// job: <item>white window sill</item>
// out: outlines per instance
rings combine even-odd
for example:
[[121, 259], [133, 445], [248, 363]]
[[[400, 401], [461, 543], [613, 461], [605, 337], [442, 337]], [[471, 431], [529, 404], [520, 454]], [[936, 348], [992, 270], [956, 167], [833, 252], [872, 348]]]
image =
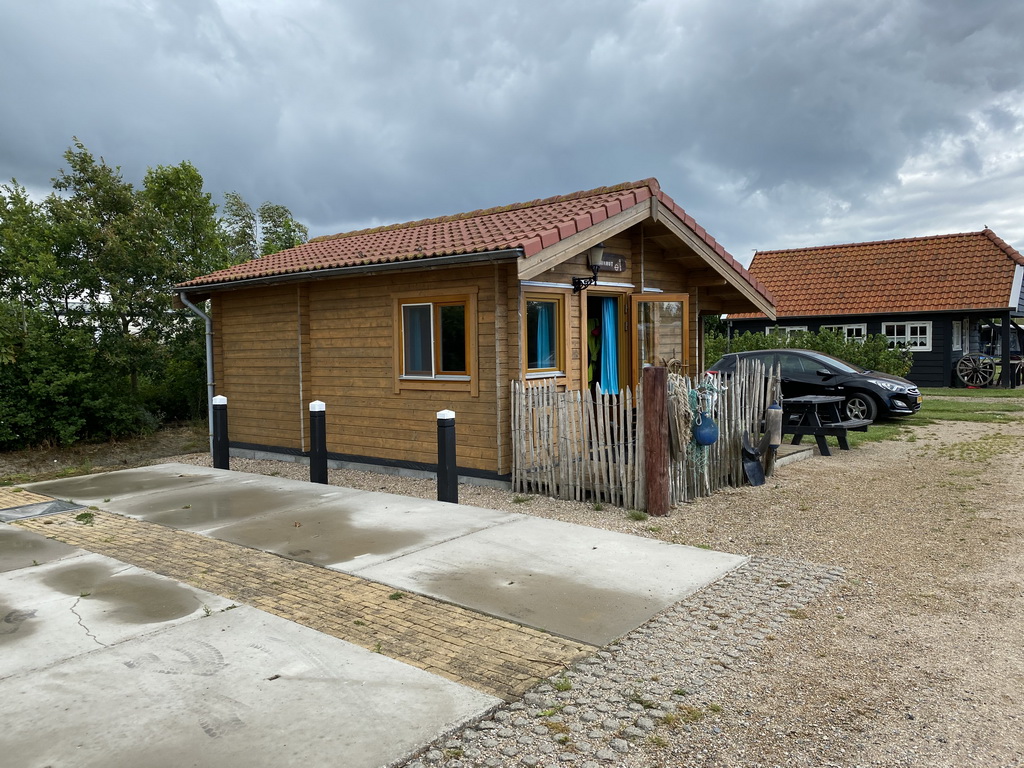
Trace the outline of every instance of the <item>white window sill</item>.
[[541, 372], [528, 372], [526, 376], [527, 381], [528, 380], [550, 378], [563, 378], [567, 375], [561, 371], [545, 371]]

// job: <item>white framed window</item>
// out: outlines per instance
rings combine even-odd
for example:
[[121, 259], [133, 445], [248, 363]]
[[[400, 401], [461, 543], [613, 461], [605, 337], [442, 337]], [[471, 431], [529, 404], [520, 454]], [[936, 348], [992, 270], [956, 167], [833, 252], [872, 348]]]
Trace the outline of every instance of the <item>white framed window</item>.
[[913, 351], [931, 351], [932, 345], [932, 322], [905, 323], [883, 323], [883, 334], [888, 337], [890, 349], [900, 345], [908, 347]]
[[776, 325], [774, 326], [767, 326], [765, 329], [765, 335], [770, 336], [774, 335], [780, 338], [784, 339], [788, 338], [791, 334], [798, 332], [807, 332], [807, 326], [782, 326]]
[[968, 319], [952, 321], [951, 342], [951, 348], [955, 351], [959, 351], [964, 354], [968, 354], [970, 350], [970, 341], [969, 337], [970, 327], [970, 322]]
[[819, 330], [823, 331], [826, 330], [839, 334], [848, 340], [854, 340], [863, 341], [867, 335], [867, 328], [866, 324], [841, 324], [837, 325], [822, 325]]

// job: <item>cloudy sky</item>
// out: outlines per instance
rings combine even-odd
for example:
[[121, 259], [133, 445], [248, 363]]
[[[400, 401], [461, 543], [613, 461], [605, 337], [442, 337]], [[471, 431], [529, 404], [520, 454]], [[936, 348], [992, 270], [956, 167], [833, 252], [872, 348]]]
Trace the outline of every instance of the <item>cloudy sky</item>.
[[148, 167], [189, 160], [199, 169], [216, 201], [233, 189], [255, 205], [265, 200], [286, 204], [314, 235], [467, 211], [655, 176], [663, 188], [743, 262], [757, 250], [979, 230], [987, 226], [1024, 252], [1024, 2], [1009, 0], [466, 0], [0, 0], [0, 182], [15, 178], [37, 195], [46, 193], [74, 136], [137, 184]]

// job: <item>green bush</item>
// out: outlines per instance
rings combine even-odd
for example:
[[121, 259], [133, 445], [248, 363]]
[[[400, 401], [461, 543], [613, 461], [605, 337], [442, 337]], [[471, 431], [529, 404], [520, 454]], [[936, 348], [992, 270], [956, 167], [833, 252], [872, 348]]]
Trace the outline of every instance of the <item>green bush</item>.
[[712, 332], [705, 335], [705, 358], [709, 364], [716, 361], [728, 351], [733, 352], [783, 348], [816, 350], [836, 357], [863, 368], [905, 377], [909, 373], [913, 360], [911, 350], [902, 347], [890, 348], [888, 338], [880, 334], [870, 335], [862, 339], [851, 339], [832, 331], [825, 330], [818, 332], [798, 331], [789, 333], [786, 337], [773, 334], [747, 332], [733, 336], [730, 340], [720, 333]]

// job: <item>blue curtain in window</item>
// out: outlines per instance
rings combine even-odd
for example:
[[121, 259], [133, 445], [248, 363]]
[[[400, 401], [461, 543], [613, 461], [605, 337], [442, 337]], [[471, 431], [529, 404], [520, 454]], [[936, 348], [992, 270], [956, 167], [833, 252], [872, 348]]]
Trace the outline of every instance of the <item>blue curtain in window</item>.
[[553, 315], [556, 306], [552, 303], [538, 303], [537, 326], [535, 339], [536, 343], [536, 353], [535, 368], [551, 368], [555, 367], [554, 342], [554, 330]]
[[618, 322], [617, 309], [617, 301], [613, 298], [602, 298], [601, 317], [601, 348], [600, 385], [602, 392], [609, 393], [618, 393], [619, 389], [618, 372], [617, 326]]

